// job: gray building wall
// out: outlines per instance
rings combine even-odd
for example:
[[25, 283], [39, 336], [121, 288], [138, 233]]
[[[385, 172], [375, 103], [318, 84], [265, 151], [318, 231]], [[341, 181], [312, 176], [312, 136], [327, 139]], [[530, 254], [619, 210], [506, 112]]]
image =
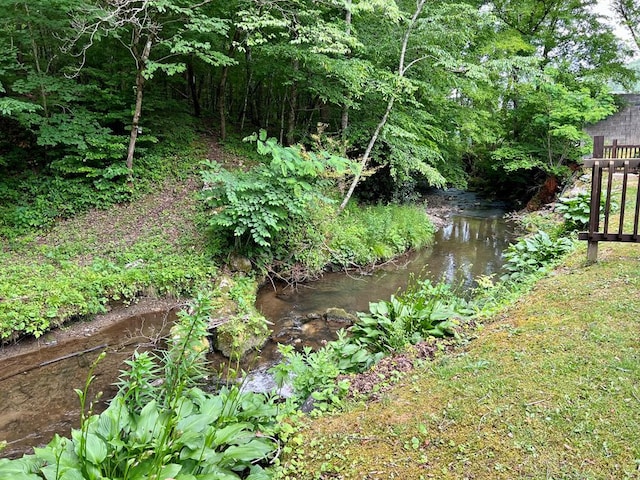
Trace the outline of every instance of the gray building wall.
[[619, 145], [640, 145], [640, 94], [620, 94], [626, 106], [622, 107], [618, 112], [607, 118], [585, 128], [586, 132], [591, 136], [596, 136], [601, 135], [605, 137], [605, 145], [611, 145], [613, 140], [617, 139]]

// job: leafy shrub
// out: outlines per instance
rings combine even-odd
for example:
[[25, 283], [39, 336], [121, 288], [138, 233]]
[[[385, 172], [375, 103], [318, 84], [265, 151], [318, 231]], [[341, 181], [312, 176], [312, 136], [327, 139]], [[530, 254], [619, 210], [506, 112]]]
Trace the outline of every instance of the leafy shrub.
[[455, 295], [450, 286], [442, 282], [434, 285], [427, 279], [415, 283], [402, 296], [392, 296], [390, 300], [371, 303], [369, 313], [358, 313], [359, 320], [350, 330], [352, 341], [364, 347], [372, 353], [382, 352], [386, 354], [403, 350], [409, 345], [417, 343], [430, 336], [441, 337], [454, 334], [457, 319], [468, 317], [474, 312], [467, 301]]
[[568, 229], [585, 229], [588, 223], [590, 216], [590, 194], [582, 192], [577, 195], [577, 196], [569, 198], [567, 197], [559, 198], [555, 210], [563, 216], [566, 225]]
[[314, 352], [308, 346], [301, 352], [296, 352], [291, 345], [280, 345], [279, 350], [282, 356], [281, 362], [271, 369], [277, 384], [281, 387], [290, 380], [295, 392], [295, 401], [300, 405], [313, 394], [315, 400], [326, 404], [338, 405], [346, 392], [348, 384], [336, 385], [336, 379], [341, 372], [336, 361], [336, 350], [326, 347]]
[[[590, 218], [590, 193], [582, 192], [574, 197], [567, 197], [559, 198], [558, 203], [555, 210], [562, 215], [565, 221], [565, 227], [569, 230], [583, 230], [587, 228]], [[600, 201], [600, 213], [602, 214], [606, 207], [606, 200], [603, 196]], [[610, 206], [611, 211], [615, 212], [619, 207], [618, 201], [612, 200]]]
[[256, 166], [246, 172], [242, 171], [230, 172], [211, 162], [204, 164], [209, 168], [201, 173], [205, 186], [203, 199], [212, 210], [210, 225], [216, 233], [235, 239], [236, 246], [250, 253], [257, 254], [270, 248], [275, 236], [294, 222], [305, 218], [310, 204], [315, 200], [330, 201], [322, 194], [329, 175], [343, 175], [351, 163], [347, 159], [324, 152], [307, 152], [300, 146], [281, 147], [274, 138], [266, 139], [266, 132], [261, 131], [259, 136], [248, 137], [248, 140], [256, 141], [258, 153], [269, 157], [267, 161]]
[[574, 242], [568, 238], [564, 237], [559, 237], [553, 240], [545, 231], [540, 231], [532, 235], [524, 237], [508, 247], [504, 255], [506, 261], [502, 268], [507, 272], [500, 278], [505, 281], [520, 281], [533, 274], [546, 272], [554, 263], [564, 255], [573, 250], [574, 246]]

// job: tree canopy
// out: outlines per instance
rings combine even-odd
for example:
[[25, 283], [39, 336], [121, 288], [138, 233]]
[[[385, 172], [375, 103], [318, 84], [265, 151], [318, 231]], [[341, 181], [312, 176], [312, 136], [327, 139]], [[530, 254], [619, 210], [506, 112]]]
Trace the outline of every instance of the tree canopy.
[[[102, 183], [125, 182], [135, 172], [134, 151], [144, 155], [150, 146], [177, 138], [176, 128], [195, 130], [199, 125], [214, 126], [223, 140], [230, 134], [243, 136], [262, 129], [285, 145], [313, 145], [311, 138], [321, 127], [324, 136], [334, 139], [335, 153], [360, 161], [366, 178], [355, 191], [373, 200], [388, 200], [409, 184], [465, 186], [470, 174], [498, 185], [513, 181], [528, 184], [547, 175], [562, 175], [565, 166], [580, 159], [586, 140], [581, 128], [610, 114], [615, 107], [606, 87], [611, 81], [629, 86], [635, 77], [625, 66], [629, 54], [603, 19], [593, 12], [594, 0], [496, 0], [491, 2], [476, 0], [234, 0], [228, 2], [165, 0], [0, 0], [0, 129], [0, 167], [5, 177], [15, 179], [27, 173]], [[637, 40], [637, 6], [631, 1], [615, 0], [615, 9]]]

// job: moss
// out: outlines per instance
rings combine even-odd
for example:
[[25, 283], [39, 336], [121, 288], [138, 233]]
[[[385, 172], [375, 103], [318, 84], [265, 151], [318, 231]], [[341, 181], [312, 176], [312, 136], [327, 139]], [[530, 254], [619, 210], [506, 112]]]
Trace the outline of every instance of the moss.
[[222, 275], [217, 280], [219, 295], [215, 318], [211, 318], [211, 323], [215, 328], [215, 348], [228, 358], [237, 359], [242, 357], [251, 350], [261, 347], [266, 341], [270, 333], [266, 319], [255, 309], [255, 297], [257, 290], [257, 281], [250, 277], [238, 276], [234, 278]]

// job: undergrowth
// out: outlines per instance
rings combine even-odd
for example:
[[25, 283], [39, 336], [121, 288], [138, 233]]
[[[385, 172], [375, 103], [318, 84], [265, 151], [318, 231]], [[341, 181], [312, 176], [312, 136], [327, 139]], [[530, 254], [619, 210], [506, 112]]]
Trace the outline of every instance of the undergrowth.
[[216, 269], [204, 255], [196, 253], [169, 251], [159, 252], [156, 244], [152, 242], [139, 246], [135, 261], [128, 262], [126, 253], [117, 259], [95, 258], [88, 265], [80, 265], [70, 258], [43, 255], [38, 258], [27, 260], [14, 254], [0, 253], [0, 261], [3, 271], [0, 283], [0, 341], [6, 341], [20, 335], [28, 334], [38, 337], [51, 328], [75, 318], [105, 312], [107, 303], [114, 301], [129, 303], [142, 294], [180, 297], [194, 292], [216, 273]]
[[281, 410], [272, 397], [242, 391], [238, 385], [231, 384], [212, 394], [201, 389], [198, 383], [204, 378], [204, 349], [201, 345], [206, 334], [212, 307], [208, 296], [198, 295], [187, 312], [183, 311], [172, 331], [167, 351], [158, 355], [143, 352], [129, 362], [130, 369], [121, 374], [118, 393], [102, 414], [93, 414], [93, 402], [87, 395], [93, 378], [89, 376], [84, 389], [76, 389], [81, 407], [80, 428], [71, 431], [71, 439], [57, 435], [44, 448], [35, 448], [34, 453], [15, 460], [0, 459], [0, 478], [19, 480], [52, 480], [81, 479], [94, 480], [189, 479], [264, 480], [270, 477], [270, 466], [279, 451], [279, 441], [288, 435], [287, 425], [281, 422]]
[[[76, 215], [72, 219], [58, 222], [46, 232], [34, 231], [20, 235], [21, 228], [13, 229], [0, 251], [0, 269], [4, 273], [0, 278], [0, 343], [25, 335], [39, 336], [48, 330], [72, 320], [104, 312], [108, 302], [130, 303], [141, 295], [179, 297], [192, 294], [218, 272], [198, 229], [199, 215], [188, 178], [195, 164], [192, 157], [186, 155], [180, 163], [171, 155], [160, 158], [146, 157], [137, 163], [142, 171], [146, 161], [158, 163], [147, 181], [154, 181], [156, 192], [150, 193], [134, 202], [111, 206], [108, 212], [92, 211]], [[46, 198], [56, 197], [54, 192]]]
[[150, 149], [141, 148], [137, 152], [140, 156], [136, 163], [132, 181], [128, 181], [128, 170], [124, 167], [111, 166], [82, 174], [69, 175], [62, 172], [46, 170], [25, 170], [18, 175], [6, 174], [0, 180], [0, 196], [4, 199], [0, 209], [0, 236], [10, 240], [28, 233], [49, 228], [59, 219], [68, 218], [94, 208], [105, 209], [115, 204], [134, 200], [152, 191], [157, 183], [168, 177], [181, 177], [187, 172], [192, 171], [197, 163], [198, 155], [194, 150], [193, 144], [185, 144], [157, 147]]

